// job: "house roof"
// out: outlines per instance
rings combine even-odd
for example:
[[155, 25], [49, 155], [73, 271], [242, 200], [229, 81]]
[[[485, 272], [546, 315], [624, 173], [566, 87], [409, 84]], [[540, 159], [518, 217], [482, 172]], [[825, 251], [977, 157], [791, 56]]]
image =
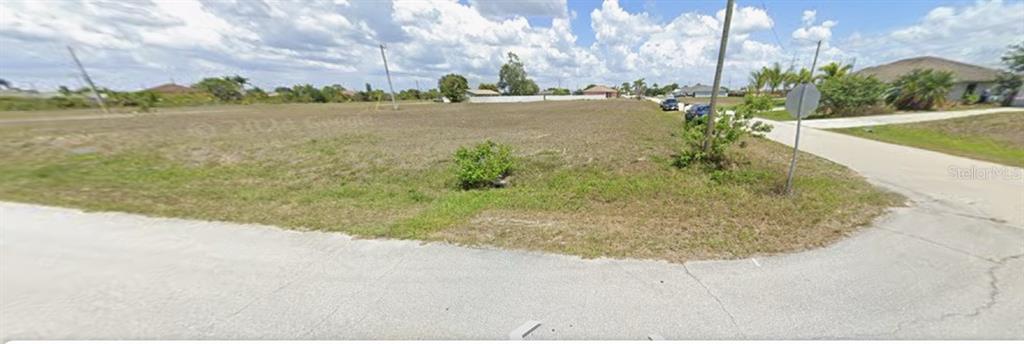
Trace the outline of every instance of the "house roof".
[[582, 91], [585, 93], [617, 93], [618, 91], [614, 89], [601, 85], [596, 85], [591, 87], [584, 90]]
[[[699, 83], [693, 86], [685, 86], [678, 89], [678, 91], [685, 93], [704, 92], [708, 92], [710, 93], [713, 89], [713, 87], [709, 85], [703, 85]], [[724, 92], [728, 91], [723, 87], [719, 87], [720, 92]]]
[[909, 73], [915, 69], [931, 69], [952, 72], [956, 81], [963, 82], [991, 81], [997, 78], [999, 71], [994, 69], [931, 56], [930, 56], [919, 57], [901, 60], [881, 65], [865, 68], [855, 73], [874, 76], [880, 80], [886, 82], [891, 82], [903, 75]]
[[189, 87], [175, 84], [173, 83], [169, 83], [150, 88], [146, 90], [161, 93], [183, 93], [194, 92], [195, 90]]
[[467, 93], [478, 96], [496, 96], [500, 95], [499, 93], [492, 90], [484, 89], [469, 89], [471, 90], [467, 90]]

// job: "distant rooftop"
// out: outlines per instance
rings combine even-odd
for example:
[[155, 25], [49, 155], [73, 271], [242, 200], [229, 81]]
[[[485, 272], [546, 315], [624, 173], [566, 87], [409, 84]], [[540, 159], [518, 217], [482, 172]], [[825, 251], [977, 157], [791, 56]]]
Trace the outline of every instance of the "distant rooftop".
[[909, 73], [915, 69], [931, 69], [952, 72], [957, 82], [972, 82], [991, 81], [995, 80], [1000, 72], [995, 69], [979, 66], [932, 56], [925, 56], [900, 60], [886, 64], [865, 68], [855, 73], [858, 74], [874, 76], [880, 80], [886, 82], [891, 82], [903, 75]]
[[149, 91], [160, 93], [185, 93], [194, 92], [195, 90], [190, 87], [180, 85], [172, 83], [168, 83], [147, 89]]
[[477, 96], [498, 96], [501, 94], [492, 90], [484, 89], [471, 89], [471, 90], [466, 91], [472, 95]]
[[[699, 83], [692, 86], [685, 86], [678, 89], [679, 92], [687, 93], [700, 92], [711, 92], [713, 89], [713, 87], [709, 85], [703, 85]], [[728, 91], [724, 87], [720, 87], [720, 92]]]
[[619, 92], [614, 89], [601, 85], [596, 85], [591, 87], [584, 90], [582, 91], [586, 93], [588, 92], [595, 93], [600, 93]]

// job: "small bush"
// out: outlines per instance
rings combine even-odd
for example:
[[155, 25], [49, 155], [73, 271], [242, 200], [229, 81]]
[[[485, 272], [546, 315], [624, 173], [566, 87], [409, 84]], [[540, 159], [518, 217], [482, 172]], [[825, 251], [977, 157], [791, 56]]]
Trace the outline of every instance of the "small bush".
[[973, 93], [965, 93], [962, 98], [962, 103], [967, 105], [974, 104], [978, 103], [980, 100], [980, 95]]
[[138, 92], [109, 92], [107, 102], [112, 106], [131, 106], [138, 107], [142, 111], [147, 112], [160, 101], [159, 97], [156, 93], [148, 91], [142, 91]]
[[878, 107], [886, 90], [886, 85], [872, 76], [863, 76], [851, 74], [838, 77], [826, 78], [821, 84], [819, 88], [822, 95], [821, 112], [835, 116], [857, 116], [867, 114]]
[[749, 109], [753, 111], [759, 112], [764, 111], [768, 111], [775, 107], [775, 101], [773, 97], [769, 95], [757, 95], [749, 93], [744, 96], [744, 101], [743, 105]]
[[454, 157], [457, 169], [456, 173], [459, 186], [464, 189], [468, 189], [495, 186], [502, 186], [502, 179], [511, 173], [515, 163], [510, 146], [487, 141], [472, 147], [462, 147], [457, 150]]
[[760, 108], [764, 106], [757, 97], [753, 97], [736, 107], [734, 114], [728, 114], [723, 111], [716, 116], [716, 123], [712, 135], [713, 139], [709, 151], [705, 152], [703, 146], [707, 122], [707, 116], [701, 117], [685, 122], [680, 136], [684, 142], [680, 154], [674, 158], [673, 165], [681, 168], [700, 163], [707, 164], [716, 168], [722, 168], [726, 166], [728, 149], [739, 141], [740, 147], [744, 147], [741, 140], [748, 135], [762, 137], [771, 130], [771, 126], [760, 121], [752, 121], [754, 114], [758, 112], [755, 108]]

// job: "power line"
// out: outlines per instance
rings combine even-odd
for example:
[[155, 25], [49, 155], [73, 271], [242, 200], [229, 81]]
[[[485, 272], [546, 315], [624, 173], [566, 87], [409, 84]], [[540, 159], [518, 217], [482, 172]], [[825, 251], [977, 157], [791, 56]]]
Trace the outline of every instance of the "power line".
[[[779, 46], [785, 51], [788, 52], [789, 50], [782, 43], [775, 29], [775, 25], [771, 25], [770, 28], [773, 35], [774, 39]], [[767, 15], [768, 10], [767, 10], [765, 2], [762, 1], [762, 8], [766, 13]]]

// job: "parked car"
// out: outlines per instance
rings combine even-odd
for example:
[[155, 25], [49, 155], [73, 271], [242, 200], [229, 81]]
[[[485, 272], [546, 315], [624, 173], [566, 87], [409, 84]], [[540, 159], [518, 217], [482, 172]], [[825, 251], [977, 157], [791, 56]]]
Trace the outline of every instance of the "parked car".
[[710, 111], [710, 106], [707, 104], [693, 104], [686, 109], [685, 114], [685, 120], [692, 120], [699, 117], [706, 116]]
[[660, 104], [660, 106], [663, 111], [679, 111], [679, 102], [674, 98], [670, 98], [663, 100]]

